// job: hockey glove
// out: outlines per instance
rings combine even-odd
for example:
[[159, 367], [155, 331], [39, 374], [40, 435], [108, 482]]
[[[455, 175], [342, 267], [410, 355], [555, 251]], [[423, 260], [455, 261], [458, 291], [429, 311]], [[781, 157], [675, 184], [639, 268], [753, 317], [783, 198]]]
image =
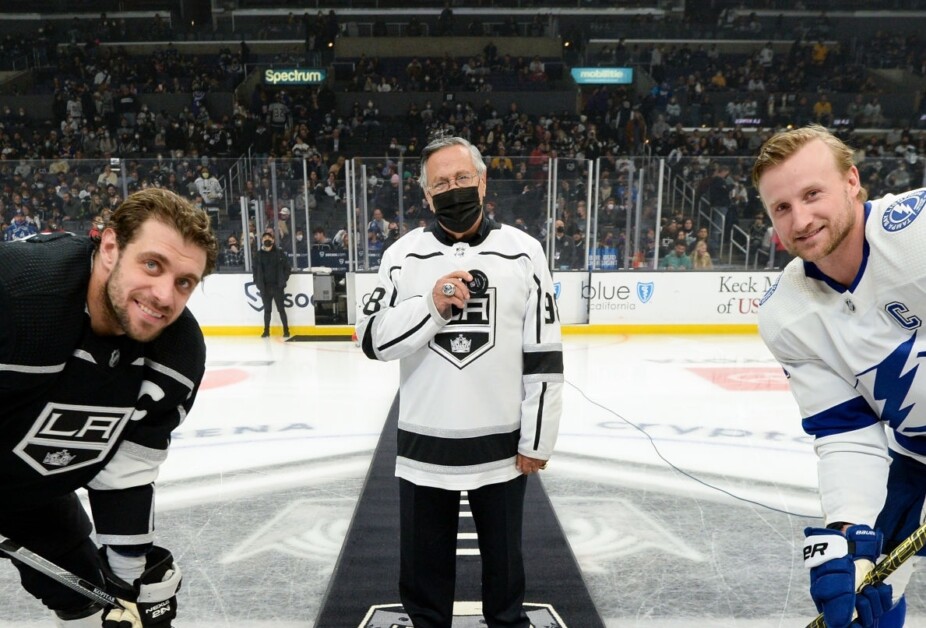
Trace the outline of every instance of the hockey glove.
[[870, 628], [877, 625], [877, 619], [892, 606], [892, 587], [882, 582], [866, 586], [856, 595], [856, 588], [874, 567], [874, 562], [881, 553], [883, 534], [864, 525], [856, 525], [848, 528], [845, 535], [836, 530], [816, 528], [806, 528], [803, 552], [805, 566], [810, 569], [810, 593], [818, 611], [823, 613], [826, 625], [830, 628], [842, 628], [855, 627]]
[[172, 620], [176, 617], [177, 609], [176, 593], [180, 589], [182, 578], [181, 570], [173, 561], [171, 553], [162, 547], [154, 546], [147, 552], [145, 571], [131, 585], [115, 575], [109, 567], [104, 548], [101, 552], [104, 574], [109, 592], [120, 600], [125, 609], [109, 608], [104, 616], [103, 628], [169, 628]]

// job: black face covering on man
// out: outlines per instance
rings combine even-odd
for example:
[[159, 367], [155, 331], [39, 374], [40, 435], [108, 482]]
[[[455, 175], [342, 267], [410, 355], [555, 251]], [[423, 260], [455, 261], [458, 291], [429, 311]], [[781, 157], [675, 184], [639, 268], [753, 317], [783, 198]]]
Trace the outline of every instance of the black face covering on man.
[[447, 230], [454, 233], [465, 233], [476, 224], [482, 210], [482, 205], [479, 198], [478, 185], [460, 188], [453, 188], [445, 192], [432, 196], [432, 202], [438, 222]]

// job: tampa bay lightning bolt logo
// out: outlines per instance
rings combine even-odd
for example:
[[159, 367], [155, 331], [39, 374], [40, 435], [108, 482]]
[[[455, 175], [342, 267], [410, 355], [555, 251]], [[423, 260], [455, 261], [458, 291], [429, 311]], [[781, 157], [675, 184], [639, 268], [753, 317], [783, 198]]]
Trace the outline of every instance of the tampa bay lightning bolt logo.
[[906, 370], [917, 336], [915, 332], [909, 339], [901, 344], [880, 363], [858, 374], [858, 378], [874, 371], [874, 381], [871, 387], [873, 398], [884, 403], [881, 418], [889, 422], [890, 426], [897, 429], [913, 408], [913, 403], [903, 407], [917, 373], [919, 366], [914, 365]]
[[889, 206], [885, 211], [882, 217], [882, 225], [885, 230], [889, 232], [897, 232], [909, 226], [917, 217], [921, 212], [926, 202], [926, 193], [918, 191]]
[[636, 287], [636, 292], [641, 303], [647, 303], [652, 297], [654, 293], [654, 282], [637, 282]]

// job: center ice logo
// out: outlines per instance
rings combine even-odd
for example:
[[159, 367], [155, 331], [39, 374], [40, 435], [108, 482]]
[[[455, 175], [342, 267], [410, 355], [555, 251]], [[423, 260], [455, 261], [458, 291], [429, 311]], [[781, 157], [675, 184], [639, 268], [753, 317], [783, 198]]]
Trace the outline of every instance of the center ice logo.
[[[374, 606], [370, 608], [358, 628], [412, 628], [413, 624], [401, 604], [385, 604]], [[552, 605], [539, 603], [524, 603], [523, 606], [532, 626], [548, 628], [567, 628], [565, 624]], [[481, 602], [455, 602], [454, 607], [453, 628], [479, 628], [486, 625], [482, 615]]]

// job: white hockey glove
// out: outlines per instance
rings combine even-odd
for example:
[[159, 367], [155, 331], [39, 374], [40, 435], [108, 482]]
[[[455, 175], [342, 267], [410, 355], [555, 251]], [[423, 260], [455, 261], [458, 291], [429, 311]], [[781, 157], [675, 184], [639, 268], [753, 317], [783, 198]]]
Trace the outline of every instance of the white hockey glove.
[[109, 567], [104, 548], [101, 552], [103, 571], [107, 584], [107, 590], [123, 604], [124, 609], [114, 608], [106, 610], [103, 622], [103, 628], [169, 628], [177, 613], [176, 593], [180, 589], [182, 578], [181, 570], [173, 561], [171, 553], [163, 548], [154, 545], [146, 556], [145, 570], [133, 584], [129, 584], [114, 574]]

